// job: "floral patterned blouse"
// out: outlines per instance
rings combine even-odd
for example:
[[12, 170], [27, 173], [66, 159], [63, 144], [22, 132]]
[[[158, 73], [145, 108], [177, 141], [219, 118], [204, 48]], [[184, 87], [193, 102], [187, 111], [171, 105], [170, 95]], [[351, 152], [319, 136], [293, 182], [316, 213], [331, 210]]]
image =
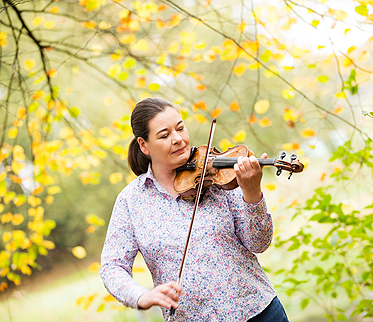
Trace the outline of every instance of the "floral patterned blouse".
[[[195, 218], [183, 274], [181, 286], [183, 291], [173, 321], [225, 321], [246, 321], [263, 311], [276, 295], [255, 254], [265, 251], [270, 245], [273, 232], [272, 218], [268, 212], [264, 198], [256, 205], [244, 203], [240, 187], [230, 191], [220, 190], [213, 186], [208, 189], [199, 205]], [[151, 273], [155, 286], [174, 280], [177, 280], [194, 205], [193, 201], [178, 197], [174, 198], [158, 183], [149, 167], [148, 172], [139, 176], [122, 190], [115, 203], [101, 257], [101, 277], [109, 293], [126, 306], [136, 308], [138, 298], [148, 290], [132, 279], [132, 266], [137, 252], [141, 253]], [[162, 307], [163, 317], [168, 318], [169, 310]]]

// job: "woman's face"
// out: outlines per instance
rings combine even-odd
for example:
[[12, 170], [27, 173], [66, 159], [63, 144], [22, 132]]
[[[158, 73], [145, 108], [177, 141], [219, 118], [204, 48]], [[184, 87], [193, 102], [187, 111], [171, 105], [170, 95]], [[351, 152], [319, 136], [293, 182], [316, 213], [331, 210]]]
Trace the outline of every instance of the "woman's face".
[[190, 156], [190, 145], [188, 132], [183, 122], [179, 113], [173, 107], [167, 107], [164, 111], [157, 114], [149, 123], [149, 134], [147, 143], [141, 136], [138, 140], [141, 150], [145, 155], [149, 155], [152, 160], [152, 167], [165, 167], [171, 170], [173, 170], [180, 166], [184, 165]]

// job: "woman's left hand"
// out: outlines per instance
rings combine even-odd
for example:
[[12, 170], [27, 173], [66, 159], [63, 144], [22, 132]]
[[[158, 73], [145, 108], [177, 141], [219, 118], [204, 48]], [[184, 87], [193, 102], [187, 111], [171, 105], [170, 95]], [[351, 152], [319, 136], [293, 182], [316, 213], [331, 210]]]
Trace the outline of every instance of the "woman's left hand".
[[[243, 192], [243, 197], [246, 202], [251, 204], [258, 203], [262, 198], [261, 183], [262, 175], [263, 177], [262, 169], [257, 159], [253, 154], [249, 157], [245, 157], [239, 156], [237, 162], [234, 166], [234, 168], [236, 175], [237, 181]], [[261, 158], [267, 158], [267, 154], [263, 154]]]

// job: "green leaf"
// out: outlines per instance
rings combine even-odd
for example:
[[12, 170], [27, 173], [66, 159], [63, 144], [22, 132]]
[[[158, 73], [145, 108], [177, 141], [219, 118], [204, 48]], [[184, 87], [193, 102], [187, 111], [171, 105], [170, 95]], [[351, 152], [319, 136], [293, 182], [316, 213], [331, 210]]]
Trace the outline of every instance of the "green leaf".
[[69, 109], [69, 113], [72, 117], [77, 118], [79, 116], [80, 112], [79, 108], [77, 107], [72, 107], [70, 108]]
[[356, 7], [355, 6], [355, 11], [359, 14], [363, 16], [367, 16], [368, 14], [368, 9], [366, 5], [361, 5]]
[[307, 297], [305, 300], [304, 298], [301, 302], [301, 309], [304, 310], [306, 308], [310, 301]]
[[322, 75], [318, 77], [318, 81], [323, 83], [328, 82], [329, 79], [330, 78], [324, 75]]

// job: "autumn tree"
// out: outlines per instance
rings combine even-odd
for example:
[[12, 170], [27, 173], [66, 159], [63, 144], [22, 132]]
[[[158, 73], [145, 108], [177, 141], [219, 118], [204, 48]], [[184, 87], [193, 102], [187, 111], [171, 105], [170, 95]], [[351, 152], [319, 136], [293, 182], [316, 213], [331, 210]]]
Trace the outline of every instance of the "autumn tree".
[[[371, 185], [366, 179], [372, 176], [372, 44], [373, 0], [343, 1], [231, 1], [191, 0], [181, 1], [62, 0], [51, 1], [1, 0], [0, 27], [0, 79], [1, 121], [0, 211], [1, 215], [0, 290], [4, 292], [10, 283], [20, 285], [22, 274], [30, 275], [39, 267], [38, 257], [57, 247], [71, 247], [77, 257], [85, 257], [84, 240], [109, 218], [111, 200], [104, 192], [110, 184], [118, 190], [133, 178], [127, 166], [127, 147], [132, 135], [129, 123], [131, 110], [137, 101], [150, 96], [163, 97], [179, 106], [195, 145], [205, 144], [209, 121], [215, 116], [219, 120], [215, 143], [221, 150], [239, 143], [245, 143], [258, 154], [266, 152], [277, 157], [282, 150], [295, 153], [307, 167], [287, 193], [282, 192], [271, 172], [265, 189], [278, 192], [278, 204], [289, 213], [289, 222], [299, 220], [300, 229], [291, 236], [279, 232], [275, 242], [293, 261], [271, 274], [283, 280], [288, 295], [297, 297], [302, 308], [306, 308], [312, 298], [323, 308], [322, 298], [331, 299], [332, 305], [324, 309], [332, 322], [354, 314], [362, 319], [372, 316], [372, 250], [369, 242], [372, 238]], [[64, 245], [63, 227], [71, 224], [73, 218], [81, 223], [72, 229], [75, 233], [74, 245]], [[100, 209], [92, 196], [82, 201], [83, 192], [100, 193], [107, 203]], [[346, 314], [338, 305], [340, 298], [347, 299], [349, 309]], [[64, 209], [55, 205], [59, 201], [68, 206]], [[314, 264], [315, 260], [325, 262], [325, 266]], [[305, 283], [312, 283], [312, 290], [305, 287]], [[357, 193], [349, 193], [348, 184]], [[302, 189], [305, 193], [293, 198]], [[304, 187], [306, 181], [313, 182]]]

